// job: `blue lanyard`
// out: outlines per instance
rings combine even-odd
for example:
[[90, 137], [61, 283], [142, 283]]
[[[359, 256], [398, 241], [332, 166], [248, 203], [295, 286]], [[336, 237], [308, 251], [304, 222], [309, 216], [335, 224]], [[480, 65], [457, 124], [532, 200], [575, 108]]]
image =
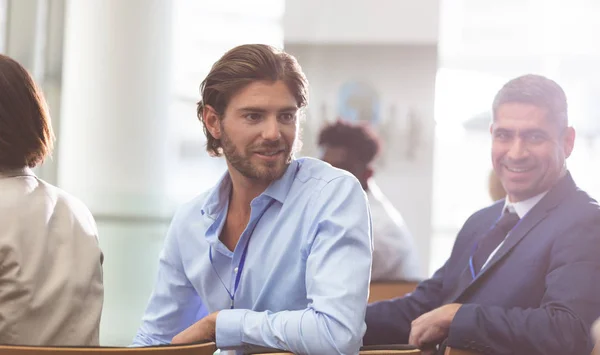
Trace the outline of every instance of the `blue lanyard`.
[[267, 210], [268, 210], [275, 200], [273, 198], [266, 207], [261, 213], [255, 221], [251, 228], [247, 241], [241, 256], [240, 261], [238, 265], [237, 270], [233, 291], [232, 293], [225, 284], [219, 275], [215, 267], [213, 262], [212, 249], [212, 245], [209, 246], [209, 259], [213, 268], [213, 270], [219, 279], [229, 296], [231, 301], [230, 305], [230, 309], [234, 309], [234, 303], [235, 295], [237, 291], [241, 278], [242, 273], [245, 263], [249, 245], [252, 235], [259, 221]]
[[238, 266], [234, 286], [233, 292], [230, 291], [222, 280], [214, 266], [212, 254], [212, 246], [209, 246], [209, 258], [214, 270], [222, 284], [229, 296], [231, 301], [230, 304], [230, 308], [233, 309], [234, 307], [234, 302], [235, 294], [238, 288], [241, 277], [242, 272], [244, 267], [249, 243], [249, 239], [245, 247], [241, 257], [240, 262]]
[[473, 262], [473, 257], [475, 253], [476, 249], [477, 251], [478, 242], [476, 242], [473, 247], [469, 260], [469, 266], [472, 278], [473, 279], [477, 278], [476, 277], [476, 275]]
[[[473, 258], [478, 246], [479, 242], [479, 240], [474, 243], [471, 254], [469, 260], [469, 268], [471, 273], [472, 279], [475, 279], [477, 275], [475, 271], [473, 262]], [[523, 218], [520, 218], [516, 225], [508, 232], [506, 238], [510, 233], [510, 232], [516, 228], [522, 220], [525, 216], [523, 216]], [[499, 218], [492, 225], [488, 231], [488, 234], [490, 230], [491, 231], [502, 217], [502, 213]], [[482, 267], [482, 269], [486, 264], [485, 262]]]

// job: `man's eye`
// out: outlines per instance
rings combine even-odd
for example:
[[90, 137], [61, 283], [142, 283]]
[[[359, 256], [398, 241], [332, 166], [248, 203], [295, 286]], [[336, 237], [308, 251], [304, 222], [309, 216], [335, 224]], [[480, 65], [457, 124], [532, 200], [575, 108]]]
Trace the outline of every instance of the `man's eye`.
[[294, 121], [296, 116], [294, 114], [290, 113], [283, 113], [285, 114], [281, 114], [279, 119], [283, 122], [290, 122]]
[[545, 137], [543, 135], [539, 134], [532, 134], [527, 137], [527, 140], [533, 143], [539, 143], [544, 141], [545, 139]]
[[261, 115], [256, 113], [249, 113], [244, 116], [244, 117], [249, 120], [254, 121], [259, 120], [261, 117]]
[[506, 140], [510, 138], [510, 135], [508, 133], [504, 132], [495, 132], [494, 134], [494, 138], [501, 140]]

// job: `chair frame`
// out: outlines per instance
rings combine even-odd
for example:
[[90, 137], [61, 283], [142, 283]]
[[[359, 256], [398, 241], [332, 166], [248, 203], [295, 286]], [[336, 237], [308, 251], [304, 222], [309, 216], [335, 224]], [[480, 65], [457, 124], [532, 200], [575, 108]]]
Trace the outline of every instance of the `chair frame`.
[[206, 343], [199, 343], [179, 345], [167, 345], [144, 347], [96, 347], [92, 346], [88, 347], [66, 346], [61, 347], [57, 346], [34, 346], [12, 345], [0, 345], [0, 355], [97, 355], [190, 355], [212, 355], [217, 349], [215, 342], [208, 342]]

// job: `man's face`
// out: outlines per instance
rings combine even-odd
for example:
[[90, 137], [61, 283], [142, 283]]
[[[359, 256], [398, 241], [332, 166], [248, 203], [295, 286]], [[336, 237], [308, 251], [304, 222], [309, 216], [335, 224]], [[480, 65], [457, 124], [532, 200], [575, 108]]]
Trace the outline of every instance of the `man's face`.
[[220, 123], [220, 138], [224, 154], [227, 160], [231, 172], [232, 168], [248, 179], [264, 183], [268, 183], [281, 177], [290, 163], [299, 142], [297, 135], [298, 129], [298, 109], [295, 99], [284, 82], [257, 81], [250, 84], [241, 90], [231, 98]]
[[565, 171], [565, 161], [570, 155], [573, 149], [575, 134], [574, 130], [548, 118], [546, 109], [531, 104], [513, 103], [507, 103], [499, 106], [495, 113], [494, 121], [490, 128], [492, 136], [492, 160], [494, 169], [504, 188], [511, 202], [523, 201], [550, 189], [563, 175]]

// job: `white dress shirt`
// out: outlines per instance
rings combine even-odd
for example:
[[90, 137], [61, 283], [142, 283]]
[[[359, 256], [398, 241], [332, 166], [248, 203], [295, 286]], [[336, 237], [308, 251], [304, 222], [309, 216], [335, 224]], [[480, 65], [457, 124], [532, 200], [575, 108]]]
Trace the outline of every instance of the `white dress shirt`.
[[419, 257], [414, 240], [401, 215], [384, 195], [372, 178], [368, 183], [368, 190], [367, 194], [371, 210], [374, 249], [371, 281], [408, 280], [417, 280], [421, 278], [421, 270]]

